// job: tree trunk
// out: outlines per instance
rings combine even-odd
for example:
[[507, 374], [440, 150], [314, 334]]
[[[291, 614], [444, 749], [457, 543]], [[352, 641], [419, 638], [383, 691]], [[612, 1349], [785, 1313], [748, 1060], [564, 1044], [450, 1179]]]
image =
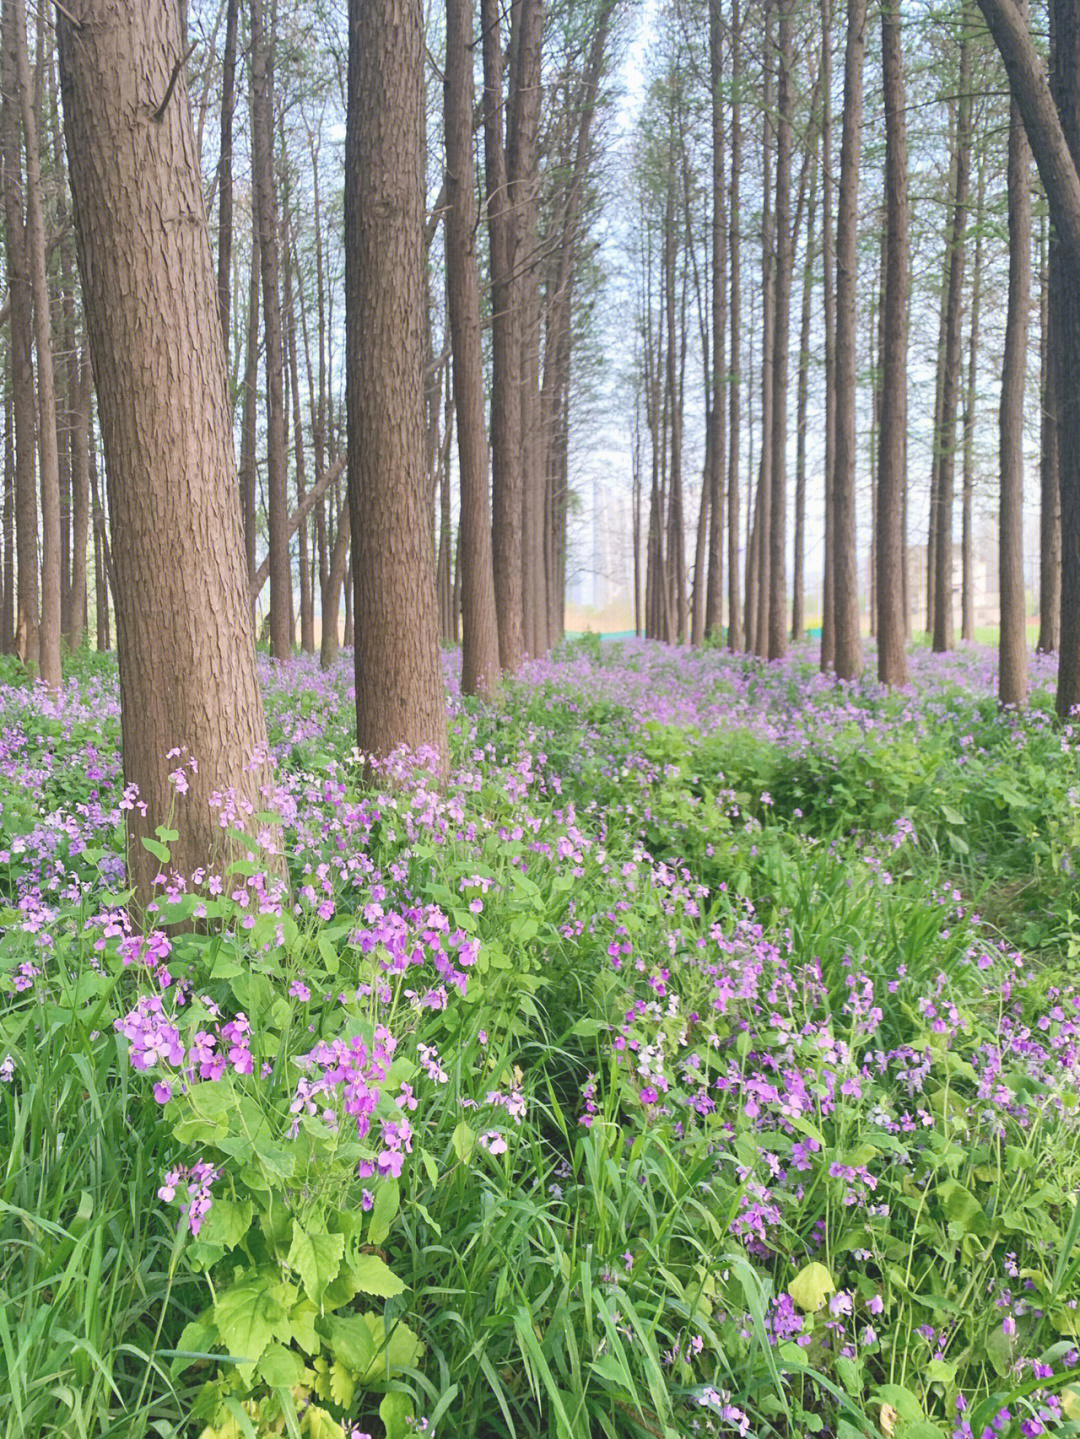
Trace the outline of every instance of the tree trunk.
[[709, 0], [709, 56], [712, 180], [712, 202], [711, 385], [707, 403], [706, 475], [703, 483], [702, 512], [706, 507], [706, 488], [708, 500], [707, 564], [708, 568], [703, 621], [704, 633], [719, 640], [722, 636], [726, 438], [726, 376], [724, 359], [727, 322], [727, 249], [724, 154], [722, 37], [723, 27], [720, 0]]
[[445, 764], [447, 741], [445, 697], [439, 649], [431, 518], [425, 470], [423, 370], [424, 341], [423, 36], [421, 8], [401, 0], [350, 0], [345, 195], [346, 307], [349, 491], [353, 555], [357, 735], [360, 752], [378, 759], [405, 745], [412, 751], [427, 750], [438, 768]]
[[1, 113], [3, 133], [3, 190], [8, 288], [10, 299], [10, 345], [15, 436], [15, 493], [17, 570], [16, 651], [31, 672], [36, 672], [39, 659], [39, 605], [38, 518], [35, 465], [35, 407], [32, 350], [32, 291], [22, 195], [22, 168], [19, 114], [17, 100], [15, 18], [10, 0], [3, 5], [3, 100]]
[[974, 446], [976, 415], [981, 291], [984, 247], [983, 229], [986, 166], [984, 158], [980, 159], [975, 214], [975, 244], [970, 303], [968, 372], [963, 421], [962, 538], [961, 639], [968, 642], [975, 641], [974, 598], [974, 545], [973, 524], [974, 478]]
[[47, 279], [39, 145], [28, 58], [24, 0], [7, 0], [12, 5], [15, 52], [15, 77], [18, 91], [26, 153], [27, 248], [33, 299], [35, 348], [37, 361], [38, 443], [42, 530], [42, 605], [39, 638], [39, 666], [41, 679], [50, 689], [58, 689], [61, 683], [60, 637], [61, 633], [61, 554], [59, 465], [56, 403], [51, 336], [50, 305]]
[[796, 644], [803, 639], [805, 630], [805, 545], [806, 461], [809, 388], [809, 374], [811, 363], [812, 286], [816, 238], [815, 233], [817, 190], [817, 170], [815, 166], [811, 176], [801, 309], [797, 396], [796, 441], [796, 473], [793, 593], [791, 638]]
[[940, 429], [936, 443], [939, 455], [934, 623], [932, 645], [935, 653], [947, 652], [954, 647], [953, 585], [954, 581], [953, 520], [955, 477], [956, 425], [962, 361], [961, 328], [971, 144], [971, 18], [967, 0], [962, 5], [957, 114], [955, 184], [949, 246], [947, 311]]
[[252, 134], [252, 164], [254, 200], [258, 216], [261, 285], [264, 325], [267, 402], [267, 505], [270, 566], [270, 651], [275, 660], [289, 657], [292, 647], [291, 609], [292, 581], [287, 531], [288, 503], [286, 484], [286, 456], [287, 434], [283, 389], [284, 363], [281, 309], [277, 208], [274, 169], [274, 145], [273, 54], [264, 11], [265, 0], [251, 0]]
[[1059, 644], [1061, 596], [1061, 520], [1054, 367], [1056, 325], [1049, 303], [1051, 288], [1050, 270], [1055, 262], [1056, 239], [1047, 236], [1047, 224], [1043, 221], [1041, 243], [1040, 309], [1041, 403], [1040, 468], [1040, 624], [1037, 648], [1040, 653], [1055, 653]]
[[[266, 727], [256, 678], [217, 292], [186, 81], [178, 11], [146, 0], [80, 0], [78, 27], [57, 11], [66, 136], [83, 295], [105, 444], [115, 568], [125, 782], [137, 786], [140, 803], [128, 811], [128, 874], [143, 908], [159, 893], [154, 880], [162, 866], [140, 842], [175, 819], [180, 838], [172, 843], [172, 867], [186, 876], [230, 858], [220, 822], [228, 808], [211, 808], [211, 795], [235, 793], [237, 826], [262, 805], [261, 786], [268, 781]], [[183, 768], [188, 792], [181, 799], [170, 774]]]
[[786, 572], [787, 444], [791, 290], [794, 258], [791, 207], [794, 40], [793, 0], [779, 0], [778, 48], [778, 88], [776, 150], [776, 201], [775, 205], [776, 249], [774, 289], [774, 340], [770, 498], [769, 555], [768, 658], [773, 661], [786, 655], [788, 626]]
[[226, 26], [223, 61], [220, 132], [220, 153], [218, 170], [219, 208], [217, 265], [218, 299], [227, 371], [229, 366], [231, 286], [233, 223], [233, 124], [235, 109], [235, 80], [239, 10], [239, 0], [226, 0]]
[[832, 23], [831, 0], [821, 0], [822, 179], [823, 322], [825, 409], [824, 482], [822, 624], [820, 666], [823, 672], [832, 668], [835, 660], [835, 518], [834, 497], [836, 418], [836, 336], [835, 255], [833, 219], [832, 114], [831, 78], [832, 70]]
[[771, 585], [770, 581], [772, 502], [774, 371], [776, 277], [775, 226], [772, 205], [774, 199], [771, 139], [775, 123], [773, 103], [773, 14], [775, 5], [784, 0], [765, 0], [765, 66], [763, 86], [763, 178], [764, 200], [762, 215], [762, 339], [761, 362], [761, 434], [757, 497], [755, 507], [756, 609], [753, 652], [764, 659], [769, 651]]
[[339, 650], [339, 609], [343, 588], [347, 583], [347, 565], [350, 533], [349, 508], [347, 504], [341, 508], [334, 544], [331, 553], [326, 583], [323, 587], [322, 594], [320, 665], [324, 671], [330, 669], [336, 661]]
[[[1027, 697], [1027, 644], [1026, 599], [1023, 568], [1023, 493], [1024, 477], [1023, 422], [1027, 367], [1028, 316], [1031, 285], [1031, 158], [1019, 109], [1014, 100], [1010, 110], [1007, 192], [1009, 232], [1009, 287], [999, 415], [1001, 485], [999, 535], [1000, 642], [999, 657], [999, 696], [1003, 705], [1023, 705]], [[1026, 0], [1021, 1], [1022, 14], [1027, 12]]]
[[524, 652], [522, 580], [522, 472], [519, 392], [521, 352], [520, 320], [514, 276], [516, 261], [516, 228], [509, 198], [505, 140], [505, 114], [500, 11], [496, 0], [481, 0], [487, 225], [489, 234], [492, 316], [492, 383], [491, 416], [493, 540], [493, 563], [501, 669], [513, 675], [520, 667]]
[[857, 341], [857, 261], [858, 185], [863, 103], [863, 70], [866, 41], [866, 0], [849, 0], [845, 65], [845, 81], [837, 226], [836, 346], [836, 429], [833, 489], [834, 515], [834, 580], [835, 672], [840, 679], [853, 679], [863, 667], [859, 617], [855, 508]]
[[729, 216], [730, 298], [730, 362], [728, 448], [728, 581], [729, 603], [728, 648], [733, 651], [741, 650], [745, 642], [742, 619], [739, 554], [740, 511], [740, 410], [742, 365], [741, 358], [741, 287], [740, 184], [742, 140], [740, 86], [741, 82], [741, 48], [742, 32], [738, 0], [732, 0], [731, 42], [732, 46], [731, 177]]
[[87, 620], [86, 608], [87, 594], [87, 557], [89, 526], [89, 431], [93, 386], [88, 342], [84, 339], [76, 365], [77, 392], [71, 417], [72, 549], [71, 588], [71, 620], [69, 642], [72, 650], [78, 650], [83, 642]]
[[882, 41], [886, 138], [885, 180], [886, 200], [886, 237], [881, 358], [881, 406], [879, 441], [876, 566], [879, 681], [890, 686], [904, 686], [908, 681], [902, 580], [904, 563], [903, 498], [906, 483], [909, 233], [908, 165], [901, 26], [899, 0], [890, 0], [882, 7]]
[[473, 0], [447, 0], [446, 30], [445, 114], [447, 211], [446, 222], [447, 281], [459, 463], [461, 506], [460, 562], [462, 573], [462, 693], [488, 693], [498, 682], [499, 660], [488, 487], [488, 455], [484, 408], [479, 285], [475, 244], [477, 221], [472, 144], [473, 90], [472, 46]]
[[238, 476], [244, 548], [249, 585], [253, 582], [256, 570], [257, 407], [260, 287], [260, 265], [257, 214], [253, 211], [252, 255], [248, 302], [247, 327], [241, 427], [240, 459]]
[[14, 419], [11, 389], [11, 354], [9, 346], [8, 391], [5, 402], [3, 521], [3, 585], [0, 606], [0, 647], [5, 655], [15, 653], [15, 480]]

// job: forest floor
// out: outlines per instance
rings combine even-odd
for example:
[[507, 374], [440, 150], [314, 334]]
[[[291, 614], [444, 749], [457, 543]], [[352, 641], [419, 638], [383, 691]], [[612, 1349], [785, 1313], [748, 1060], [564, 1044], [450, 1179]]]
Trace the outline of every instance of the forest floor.
[[158, 832], [162, 898], [151, 933], [134, 932], [126, 915], [117, 685], [112, 660], [77, 656], [58, 699], [13, 680], [0, 693], [0, 1436], [352, 1439], [730, 1435], [922, 1438], [1080, 1432], [1080, 1071], [1079, 736], [1051, 712], [1052, 660], [1035, 660], [1035, 695], [1023, 714], [998, 708], [992, 651], [915, 652], [910, 690], [822, 678], [809, 648], [780, 663], [586, 638], [533, 665], [489, 707], [461, 699], [447, 655], [452, 764], [443, 782], [399, 764], [367, 784], [353, 747], [350, 657], [327, 676], [308, 658], [261, 669], [279, 781], [257, 823], [264, 843], [284, 825], [288, 889], [256, 841], [225, 877], [168, 878], [168, 848], [185, 821], [182, 769], [173, 820]]

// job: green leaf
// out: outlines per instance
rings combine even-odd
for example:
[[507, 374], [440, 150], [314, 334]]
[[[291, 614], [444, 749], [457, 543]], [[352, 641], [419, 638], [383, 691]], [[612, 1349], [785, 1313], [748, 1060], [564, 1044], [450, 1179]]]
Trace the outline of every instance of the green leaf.
[[215, 1199], [200, 1233], [200, 1241], [230, 1249], [236, 1246], [244, 1237], [251, 1225], [253, 1210], [249, 1200], [238, 1201]]
[[335, 1361], [329, 1372], [330, 1393], [334, 1402], [344, 1409], [351, 1409], [356, 1386], [354, 1377], [348, 1368], [339, 1361]]
[[341, 1427], [326, 1410], [319, 1406], [312, 1405], [305, 1411], [303, 1420], [306, 1439], [343, 1439], [343, 1431]]
[[171, 859], [170, 851], [166, 845], [155, 839], [143, 836], [141, 842], [144, 848], [163, 864], [168, 864]]
[[927, 1382], [938, 1382], [948, 1386], [954, 1382], [957, 1370], [957, 1364], [934, 1358], [927, 1367]]
[[979, 1202], [971, 1192], [955, 1180], [947, 1179], [938, 1186], [938, 1193], [942, 1200], [946, 1216], [950, 1221], [958, 1223], [966, 1233], [984, 1234], [987, 1230], [988, 1224], [985, 1212]]
[[824, 1306], [828, 1294], [836, 1292], [836, 1284], [829, 1270], [819, 1262], [812, 1262], [803, 1267], [788, 1286], [787, 1292], [797, 1307], [805, 1313], [817, 1312]]
[[261, 1378], [272, 1387], [290, 1388], [302, 1380], [305, 1367], [301, 1356], [279, 1344], [271, 1344], [266, 1350], [259, 1362], [258, 1371]]
[[364, 1293], [385, 1298], [394, 1297], [402, 1293], [406, 1287], [378, 1255], [364, 1253], [349, 1267], [358, 1290]]
[[914, 1424], [924, 1420], [925, 1416], [922, 1405], [916, 1395], [902, 1385], [887, 1384], [879, 1387], [875, 1396], [894, 1408], [902, 1421], [906, 1424]]
[[292, 1240], [286, 1261], [291, 1268], [300, 1275], [306, 1293], [314, 1304], [321, 1307], [326, 1289], [337, 1275], [343, 1257], [345, 1243], [344, 1236], [316, 1229], [305, 1230], [298, 1221], [294, 1221]]
[[381, 1245], [388, 1235], [392, 1224], [397, 1215], [400, 1204], [400, 1188], [397, 1180], [387, 1179], [381, 1182], [377, 1188], [368, 1226], [367, 1240], [370, 1245]]
[[329, 1341], [335, 1357], [356, 1372], [365, 1372], [376, 1354], [376, 1343], [365, 1315], [333, 1317], [328, 1325]]
[[252, 1365], [258, 1362], [272, 1337], [276, 1323], [281, 1316], [280, 1307], [270, 1293], [267, 1280], [261, 1276], [255, 1276], [219, 1294], [214, 1310], [214, 1321], [228, 1353], [237, 1360]]
[[307, 1300], [302, 1300], [291, 1312], [289, 1318], [290, 1327], [295, 1341], [306, 1354], [315, 1355], [321, 1346], [314, 1324], [318, 1312], [314, 1304]]
[[458, 1124], [453, 1132], [451, 1141], [454, 1152], [458, 1160], [464, 1163], [468, 1163], [475, 1147], [476, 1141], [476, 1134], [466, 1121], [462, 1120]]
[[408, 1421], [414, 1417], [413, 1401], [408, 1394], [398, 1391], [392, 1391], [384, 1396], [379, 1407], [379, 1415], [386, 1429], [386, 1439], [405, 1439], [410, 1430]]

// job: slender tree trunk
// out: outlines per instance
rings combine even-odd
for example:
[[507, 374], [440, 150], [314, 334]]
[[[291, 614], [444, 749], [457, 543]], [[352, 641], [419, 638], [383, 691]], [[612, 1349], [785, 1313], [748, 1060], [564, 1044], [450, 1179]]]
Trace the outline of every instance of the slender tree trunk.
[[445, 764], [447, 741], [445, 698], [439, 648], [432, 537], [424, 459], [423, 366], [424, 343], [423, 36], [421, 8], [399, 0], [350, 0], [348, 95], [345, 180], [346, 306], [349, 483], [356, 629], [355, 663], [358, 746], [363, 754], [381, 758], [397, 749], [428, 750], [439, 769]]
[[[269, 780], [265, 723], [255, 669], [216, 284], [185, 75], [175, 67], [183, 47], [177, 8], [137, 0], [81, 0], [78, 28], [57, 11], [65, 124], [80, 272], [105, 445], [117, 586], [120, 688], [125, 782], [136, 785], [141, 803], [128, 811], [128, 873], [143, 907], [160, 894], [154, 878], [162, 867], [140, 842], [179, 813], [171, 866], [186, 876], [231, 857], [211, 795], [233, 790], [239, 806], [263, 807], [259, 788]], [[188, 792], [181, 798], [170, 774], [183, 767]]]
[[4, 163], [3, 180], [7, 274], [11, 308], [10, 337], [15, 448], [15, 492], [17, 573], [16, 651], [31, 672], [36, 672], [40, 656], [39, 607], [38, 514], [35, 466], [35, 408], [32, 348], [32, 292], [24, 210], [16, 54], [16, 15], [11, 0], [3, 4], [3, 98], [2, 111]]
[[[287, 240], [281, 257], [285, 268], [285, 300], [286, 332], [294, 438], [296, 493], [298, 507], [303, 506], [306, 493], [306, 461], [299, 382], [299, 370], [296, 316], [292, 279], [293, 267]], [[306, 517], [299, 523], [299, 564], [301, 649], [306, 653], [314, 654], [314, 597], [308, 540], [309, 528]]]
[[967, 0], [962, 4], [957, 113], [955, 182], [950, 239], [949, 275], [940, 433], [937, 444], [940, 452], [937, 523], [934, 628], [931, 648], [937, 653], [948, 652], [954, 644], [953, 584], [954, 580], [953, 520], [957, 411], [962, 367], [961, 328], [971, 144], [971, 14]]
[[274, 174], [274, 144], [273, 53], [267, 29], [264, 0], [251, 0], [252, 133], [253, 137], [252, 171], [260, 255], [260, 275], [264, 325], [267, 402], [267, 503], [270, 568], [270, 650], [276, 660], [287, 658], [292, 650], [291, 608], [292, 581], [287, 530], [288, 500], [286, 485], [287, 431], [283, 391], [284, 369], [276, 192]]
[[505, 142], [505, 113], [500, 11], [496, 0], [480, 0], [483, 63], [486, 196], [492, 294], [492, 375], [491, 434], [493, 473], [493, 563], [501, 667], [513, 675], [520, 667], [524, 652], [522, 580], [522, 477], [519, 391], [520, 387], [521, 334], [514, 276], [516, 261], [516, 227], [510, 205]]
[[878, 640], [878, 679], [886, 685], [899, 687], [908, 683], [902, 577], [904, 564], [903, 497], [906, 483], [909, 239], [908, 162], [901, 29], [900, 0], [889, 0], [882, 6], [882, 43], [886, 132], [885, 188], [886, 208], [886, 235], [881, 358], [881, 404], [879, 446], [876, 564]]
[[462, 690], [464, 694], [485, 693], [498, 683], [499, 660], [488, 487], [488, 455], [484, 411], [479, 286], [475, 245], [477, 222], [472, 143], [473, 89], [472, 50], [473, 0], [447, 0], [445, 96], [447, 284], [458, 444], [461, 503], [460, 563], [462, 572]]
[[84, 338], [80, 356], [76, 356], [76, 396], [71, 418], [72, 552], [69, 644], [74, 651], [81, 647], [86, 628], [87, 574], [87, 558], [89, 527], [89, 430], [92, 399], [92, 378], [88, 343]]
[[260, 281], [260, 252], [257, 219], [253, 212], [252, 259], [248, 301], [247, 330], [241, 428], [239, 483], [243, 536], [249, 585], [253, 582], [256, 571], [257, 408]]
[[[708, 501], [707, 560], [708, 567], [703, 622], [704, 633], [718, 639], [722, 637], [726, 440], [726, 384], [725, 347], [727, 323], [727, 211], [725, 196], [722, 33], [724, 28], [719, 0], [709, 0], [709, 55], [712, 179], [712, 207], [711, 247], [712, 269], [711, 318], [711, 385], [707, 403], [708, 423], [706, 472], [703, 483], [702, 512], [706, 510], [706, 492]], [[733, 356], [731, 370], [737, 367]]]
[[35, 352], [37, 357], [38, 451], [42, 529], [42, 605], [39, 638], [40, 677], [49, 688], [58, 689], [61, 683], [61, 548], [59, 458], [56, 399], [51, 336], [50, 305], [46, 268], [45, 241], [37, 118], [34, 105], [27, 47], [25, 6], [22, 0], [10, 0], [14, 10], [15, 70], [26, 152], [26, 238], [33, 298]]
[[335, 538], [330, 557], [327, 579], [322, 591], [320, 666], [324, 671], [333, 667], [339, 652], [339, 615], [343, 589], [348, 590], [348, 578], [347, 567], [350, 533], [349, 507], [346, 503], [341, 509]]
[[863, 667], [859, 617], [855, 508], [857, 341], [857, 257], [858, 185], [863, 103], [863, 70], [866, 41], [866, 0], [848, 0], [845, 82], [837, 227], [836, 347], [836, 427], [834, 483], [834, 582], [835, 672], [840, 679], [853, 679]]
[[788, 621], [786, 576], [787, 448], [791, 289], [794, 259], [791, 204], [794, 42], [793, 0], [777, 0], [779, 11], [778, 40], [778, 91], [776, 148], [776, 253], [774, 291], [774, 335], [769, 547], [768, 659], [783, 659], [787, 648]]
[[986, 166], [985, 159], [980, 157], [975, 214], [975, 243], [970, 303], [968, 372], [963, 421], [961, 639], [971, 643], [975, 641], [973, 504], [974, 498], [974, 446], [976, 415], [981, 293], [984, 248], [983, 229]]
[[833, 220], [832, 103], [831, 81], [832, 67], [832, 23], [831, 0], [821, 0], [822, 53], [821, 61], [822, 117], [822, 224], [824, 376], [825, 387], [824, 506], [823, 526], [824, 534], [822, 608], [822, 633], [820, 663], [822, 671], [833, 668], [835, 659], [835, 505], [834, 500], [836, 425], [836, 316], [834, 224]]
[[[1031, 284], [1031, 157], [1019, 108], [1013, 100], [1010, 110], [1007, 192], [1009, 229], [1009, 288], [999, 415], [1001, 487], [999, 549], [1000, 631], [999, 668], [999, 696], [1002, 704], [1022, 706], [1027, 699], [1027, 644], [1026, 599], [1023, 566], [1023, 502], [1024, 468], [1023, 422], [1027, 369], [1028, 318]], [[1026, 19], [1027, 0], [1021, 0], [1021, 9]]]
[[15, 652], [15, 456], [14, 411], [11, 380], [11, 358], [9, 349], [8, 377], [9, 383], [4, 407], [5, 417], [3, 520], [3, 575], [2, 608], [0, 612], [0, 647], [5, 655]]
[[739, 554], [740, 522], [740, 498], [741, 354], [741, 234], [740, 187], [742, 139], [740, 86], [742, 82], [741, 59], [742, 32], [738, 0], [732, 0], [731, 46], [732, 51], [731, 156], [731, 182], [729, 216], [730, 298], [730, 357], [728, 455], [728, 579], [729, 605], [728, 648], [733, 651], [740, 651], [745, 643], [742, 619]]
[[776, 279], [776, 228], [772, 205], [775, 198], [773, 187], [772, 145], [776, 119], [773, 106], [773, 9], [784, 0], [765, 0], [765, 68], [763, 88], [763, 175], [764, 201], [762, 219], [762, 267], [761, 436], [758, 478], [758, 492], [755, 506], [756, 614], [754, 625], [754, 653], [764, 659], [769, 653], [771, 585], [770, 581], [772, 505], [774, 379]]
[[1061, 514], [1056, 413], [1055, 346], [1055, 321], [1048, 301], [1052, 288], [1050, 270], [1055, 261], [1056, 242], [1044, 219], [1041, 240], [1040, 313], [1041, 395], [1040, 472], [1040, 625], [1037, 648], [1040, 653], [1055, 653], [1059, 645], [1061, 597]]
[[812, 284], [816, 245], [817, 171], [814, 167], [811, 177], [801, 308], [797, 399], [796, 474], [793, 593], [791, 637], [796, 644], [803, 639], [805, 631], [805, 533], [808, 403], [811, 358]]

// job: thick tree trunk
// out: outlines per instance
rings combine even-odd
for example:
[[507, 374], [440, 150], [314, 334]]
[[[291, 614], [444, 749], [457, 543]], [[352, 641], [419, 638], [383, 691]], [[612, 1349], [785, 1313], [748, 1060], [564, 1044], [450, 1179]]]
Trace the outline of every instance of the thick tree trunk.
[[999, 416], [1001, 485], [999, 551], [1000, 627], [999, 696], [1003, 704], [1022, 705], [1027, 699], [1027, 634], [1023, 555], [1023, 487], [1024, 479], [1023, 420], [1027, 365], [1028, 316], [1031, 284], [1031, 198], [1030, 153], [1016, 101], [1011, 104], [1008, 160], [1009, 288]]
[[[57, 11], [66, 134], [82, 286], [105, 446], [116, 582], [124, 772], [142, 802], [128, 811], [128, 873], [143, 907], [156, 897], [159, 863], [140, 842], [175, 820], [172, 866], [185, 876], [230, 857], [220, 821], [227, 808], [211, 808], [211, 795], [235, 794], [236, 826], [263, 806], [260, 789], [269, 779], [265, 722], [255, 670], [219, 309], [186, 81], [179, 62], [183, 49], [177, 10], [144, 0], [79, 0], [78, 27]], [[180, 797], [170, 775], [183, 768], [188, 793]]]
[[60, 639], [61, 635], [61, 558], [59, 461], [57, 431], [56, 395], [54, 377], [37, 122], [33, 103], [27, 46], [24, 0], [8, 0], [13, 9], [15, 71], [26, 152], [26, 239], [33, 299], [35, 348], [37, 360], [38, 444], [42, 532], [42, 605], [39, 638], [39, 669], [42, 680], [53, 690], [61, 685]]
[[904, 563], [903, 498], [906, 482], [908, 310], [909, 286], [909, 216], [907, 146], [901, 28], [899, 0], [890, 0], [882, 7], [882, 41], [886, 135], [885, 185], [886, 191], [886, 241], [882, 330], [881, 383], [876, 554], [878, 645], [878, 679], [885, 684], [898, 687], [907, 683], [902, 575]]
[[948, 293], [940, 428], [936, 442], [939, 455], [934, 622], [932, 648], [937, 654], [952, 650], [954, 643], [953, 585], [954, 581], [953, 523], [955, 479], [956, 426], [962, 364], [961, 328], [971, 144], [971, 15], [966, 0], [962, 8], [957, 113], [955, 183], [949, 241]]
[[252, 257], [248, 301], [247, 326], [241, 426], [239, 472], [238, 476], [244, 548], [249, 584], [253, 583], [257, 568], [256, 557], [257, 423], [260, 279], [259, 247], [257, 216], [253, 213]]
[[349, 479], [356, 633], [355, 660], [358, 747], [366, 756], [382, 757], [401, 747], [428, 751], [439, 768], [445, 763], [447, 740], [445, 698], [439, 648], [431, 518], [425, 471], [423, 371], [424, 339], [423, 34], [421, 9], [409, 0], [350, 0], [345, 195], [347, 382], [349, 441]]
[[283, 390], [284, 364], [280, 284], [277, 209], [274, 169], [273, 59], [264, 10], [267, 0], [251, 0], [252, 134], [252, 163], [254, 198], [258, 219], [260, 274], [264, 325], [267, 402], [267, 505], [270, 570], [270, 650], [276, 660], [287, 658], [292, 651], [292, 580], [287, 531], [288, 499], [286, 486], [287, 432]]
[[833, 490], [834, 514], [834, 580], [835, 672], [840, 679], [854, 678], [863, 666], [859, 618], [855, 509], [857, 340], [857, 249], [859, 161], [863, 105], [863, 71], [866, 41], [866, 0], [848, 0], [845, 82], [837, 227], [836, 342], [836, 430]]
[[239, 0], [226, 0], [226, 25], [223, 60], [220, 130], [220, 152], [218, 169], [219, 207], [217, 264], [218, 299], [227, 371], [229, 367], [231, 290], [232, 278], [233, 201], [233, 122], [235, 110], [235, 81], [239, 11]]
[[473, 91], [472, 47], [473, 0], [447, 0], [445, 93], [447, 285], [458, 445], [461, 504], [460, 564], [462, 571], [462, 693], [488, 693], [498, 682], [499, 660], [488, 486], [488, 455], [484, 408], [479, 286], [475, 242], [477, 220], [472, 143]]

